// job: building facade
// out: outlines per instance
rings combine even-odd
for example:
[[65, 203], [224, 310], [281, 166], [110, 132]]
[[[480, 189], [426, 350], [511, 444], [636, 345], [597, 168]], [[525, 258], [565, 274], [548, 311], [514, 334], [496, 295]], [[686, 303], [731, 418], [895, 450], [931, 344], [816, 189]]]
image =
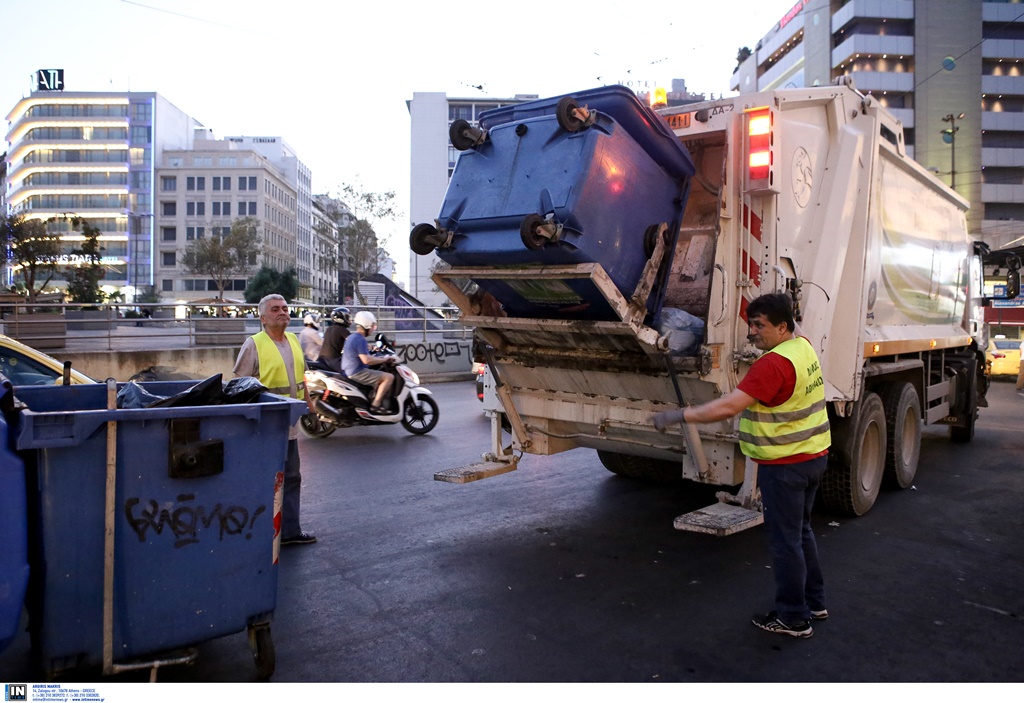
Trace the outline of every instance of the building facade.
[[830, 84], [840, 77], [851, 76], [857, 89], [889, 108], [902, 122], [909, 153], [972, 203], [967, 222], [972, 235], [998, 248], [1021, 238], [1024, 227], [1024, 50], [1024, 4], [975, 0], [814, 0], [799, 0], [754, 47], [749, 57], [738, 65], [729, 87], [742, 93]]
[[[79, 216], [100, 230], [104, 277], [101, 283], [107, 291], [120, 290], [131, 300], [136, 293], [154, 285], [154, 199], [155, 166], [167, 149], [190, 149], [192, 142], [194, 120], [157, 93], [113, 92], [69, 92], [36, 90], [18, 102], [8, 115], [5, 195], [7, 211], [35, 219], [52, 220], [52, 227], [63, 232], [65, 254], [69, 255], [81, 242], [82, 237], [71, 232], [66, 216]], [[62, 285], [59, 272], [53, 284]]]
[[340, 245], [337, 225], [315, 197], [311, 201], [311, 222], [312, 254], [311, 267], [312, 283], [311, 302], [323, 305], [336, 304], [339, 300], [339, 277]]
[[[410, 229], [421, 222], [433, 223], [439, 214], [442, 202], [459, 153], [451, 144], [448, 134], [450, 124], [457, 119], [464, 119], [475, 125], [483, 111], [509, 104], [535, 99], [538, 95], [517, 95], [513, 98], [501, 99], [475, 98], [450, 98], [442, 92], [415, 92], [407, 104], [411, 119], [411, 165]], [[408, 292], [427, 305], [439, 306], [446, 303], [446, 297], [436, 287], [430, 277], [440, 260], [434, 252], [423, 257], [410, 251]]]
[[[206, 276], [194, 275], [185, 268], [182, 259], [186, 249], [192, 241], [230, 230], [232, 223], [240, 218], [256, 219], [262, 247], [255, 269], [261, 264], [282, 272], [294, 267], [297, 253], [297, 192], [284, 173], [278, 170], [265, 155], [232, 141], [214, 139], [207, 129], [198, 129], [192, 150], [165, 150], [156, 173], [158, 186], [155, 218], [158, 235], [156, 250], [156, 277], [159, 282], [158, 291], [163, 299], [185, 302], [217, 296], [218, 286]], [[225, 298], [242, 299], [249, 276], [240, 273], [224, 291]]]

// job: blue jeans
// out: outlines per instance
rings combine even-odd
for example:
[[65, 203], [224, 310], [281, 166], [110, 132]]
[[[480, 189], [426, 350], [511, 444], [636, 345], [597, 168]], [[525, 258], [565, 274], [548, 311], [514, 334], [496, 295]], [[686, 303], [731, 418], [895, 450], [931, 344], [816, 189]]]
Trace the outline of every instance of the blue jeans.
[[297, 537], [302, 531], [300, 524], [300, 499], [302, 476], [301, 478], [298, 440], [289, 440], [284, 473], [282, 516], [282, 539]]
[[776, 588], [775, 607], [779, 618], [788, 624], [810, 619], [810, 610], [825, 610], [825, 590], [815, 539], [810, 523], [811, 512], [820, 479], [826, 468], [827, 455], [795, 464], [758, 465], [758, 483], [760, 489], [765, 524], [770, 539]]

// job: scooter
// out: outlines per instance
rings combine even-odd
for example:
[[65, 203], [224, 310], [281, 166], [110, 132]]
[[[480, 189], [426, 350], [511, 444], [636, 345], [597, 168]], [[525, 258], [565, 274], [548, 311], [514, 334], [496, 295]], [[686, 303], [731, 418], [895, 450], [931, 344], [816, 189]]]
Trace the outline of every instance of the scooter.
[[389, 398], [384, 398], [384, 406], [390, 411], [386, 414], [371, 414], [370, 409], [376, 388], [358, 383], [318, 362], [310, 363], [304, 377], [306, 390], [317, 411], [300, 417], [300, 429], [306, 435], [313, 438], [327, 437], [337, 429], [358, 425], [385, 425], [399, 423], [409, 432], [415, 434], [426, 434], [436, 426], [439, 418], [439, 408], [430, 391], [420, 384], [418, 375], [405, 364], [398, 363], [395, 350], [385, 335], [378, 333], [372, 354], [393, 356], [393, 360], [379, 367], [382, 371], [393, 374], [394, 379]]

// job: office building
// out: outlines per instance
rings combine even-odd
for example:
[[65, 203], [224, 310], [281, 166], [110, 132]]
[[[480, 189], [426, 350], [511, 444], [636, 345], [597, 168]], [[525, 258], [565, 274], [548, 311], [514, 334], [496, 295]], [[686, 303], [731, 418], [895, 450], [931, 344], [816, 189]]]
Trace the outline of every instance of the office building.
[[857, 89], [888, 107], [902, 121], [908, 153], [972, 203], [967, 222], [971, 234], [997, 248], [1021, 239], [1024, 222], [1024, 12], [1020, 3], [973, 0], [799, 0], [754, 47], [732, 76], [731, 87], [741, 93], [830, 84], [840, 77], [851, 76]]
[[[55, 219], [52, 226], [63, 231], [65, 254], [78, 247], [82, 236], [71, 233], [66, 215], [80, 216], [100, 230], [104, 276], [101, 283], [107, 291], [120, 290], [131, 300], [134, 294], [154, 284], [153, 203], [154, 169], [166, 149], [191, 149], [194, 120], [157, 93], [135, 92], [65, 92], [57, 90], [35, 90], [16, 104], [8, 115], [6, 193], [8, 211], [43, 220]], [[53, 283], [62, 285], [59, 272]]]

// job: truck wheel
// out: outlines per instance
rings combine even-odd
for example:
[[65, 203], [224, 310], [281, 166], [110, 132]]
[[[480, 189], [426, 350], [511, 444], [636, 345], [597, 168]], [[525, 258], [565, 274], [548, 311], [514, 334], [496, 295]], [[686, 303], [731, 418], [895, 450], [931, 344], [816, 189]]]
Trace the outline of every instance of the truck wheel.
[[882, 401], [876, 393], [868, 393], [859, 404], [858, 410], [853, 418], [834, 420], [832, 424], [832, 445], [829, 456], [829, 464], [821, 482], [821, 495], [826, 507], [831, 510], [851, 515], [859, 516], [870, 510], [878, 496], [884, 471], [886, 456], [886, 420]]
[[885, 410], [887, 447], [885, 469], [883, 481], [887, 487], [905, 489], [911, 485], [918, 467], [920, 452], [922, 428], [920, 400], [912, 383], [897, 383], [886, 387], [882, 393]]
[[602, 450], [597, 450], [598, 457], [605, 468], [614, 474], [628, 478], [663, 483], [670, 483], [682, 481], [682, 464], [674, 462], [624, 454]]

